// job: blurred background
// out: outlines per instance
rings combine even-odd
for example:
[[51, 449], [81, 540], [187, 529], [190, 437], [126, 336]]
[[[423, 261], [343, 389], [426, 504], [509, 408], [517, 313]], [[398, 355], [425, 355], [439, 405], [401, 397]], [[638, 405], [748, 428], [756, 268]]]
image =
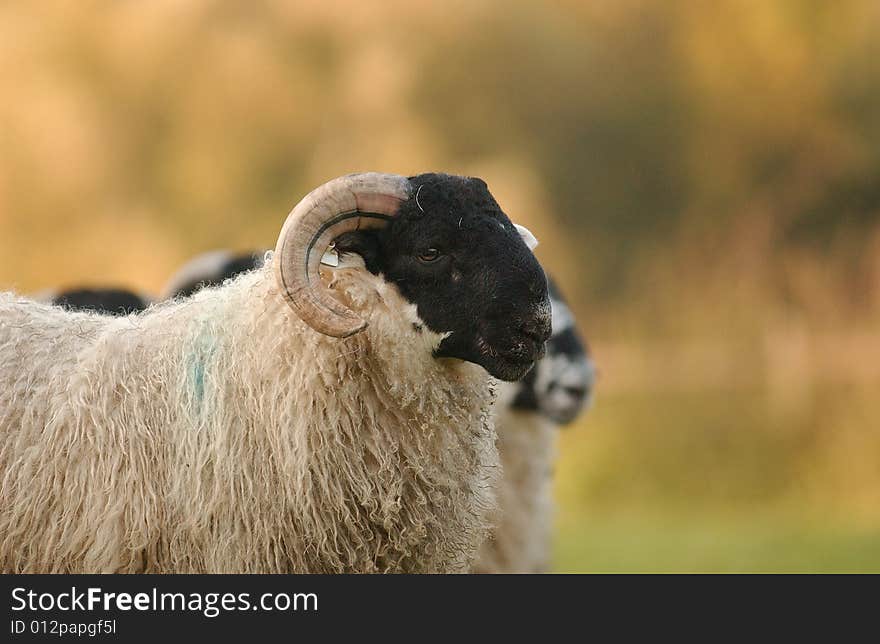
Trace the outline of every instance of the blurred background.
[[56, 286], [121, 285], [155, 292], [176, 267], [198, 252], [220, 247], [246, 250], [273, 245], [286, 213], [305, 192], [334, 176], [362, 169], [413, 174], [433, 169], [482, 176], [512, 219], [530, 227], [542, 242], [536, 254], [564, 288], [600, 369], [595, 405], [578, 424], [561, 431], [555, 568], [560, 571], [880, 571], [880, 37], [880, 4], [874, 0], [715, 0], [577, 0], [357, 1], [72, 0], [0, 3], [0, 288], [30, 292]]

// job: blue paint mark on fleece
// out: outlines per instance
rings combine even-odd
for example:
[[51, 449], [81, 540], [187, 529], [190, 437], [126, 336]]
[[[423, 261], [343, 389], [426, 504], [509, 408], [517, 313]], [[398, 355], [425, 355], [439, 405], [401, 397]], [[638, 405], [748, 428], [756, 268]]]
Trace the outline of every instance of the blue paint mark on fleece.
[[203, 400], [204, 396], [204, 376], [205, 366], [204, 362], [199, 361], [194, 363], [192, 366], [192, 384], [194, 391], [194, 397], [200, 404]]
[[187, 359], [189, 376], [189, 384], [193, 393], [193, 400], [196, 404], [197, 410], [202, 410], [205, 392], [205, 382], [207, 366], [212, 359], [215, 349], [215, 341], [208, 325], [202, 325], [201, 333], [193, 340], [191, 351]]

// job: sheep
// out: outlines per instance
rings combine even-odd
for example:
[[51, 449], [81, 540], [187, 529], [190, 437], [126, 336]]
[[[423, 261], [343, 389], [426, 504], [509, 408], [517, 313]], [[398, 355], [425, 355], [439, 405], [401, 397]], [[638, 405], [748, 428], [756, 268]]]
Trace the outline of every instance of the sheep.
[[587, 349], [575, 328], [573, 316], [554, 281], [548, 277], [550, 288], [553, 334], [548, 342], [547, 353], [521, 381], [501, 383], [497, 402], [494, 409], [498, 449], [503, 472], [497, 492], [499, 505], [498, 515], [490, 535], [483, 545], [473, 568], [477, 573], [541, 573], [550, 570], [554, 503], [552, 485], [556, 454], [557, 427], [571, 423], [589, 405], [592, 393], [595, 371]]
[[[589, 404], [594, 378], [594, 368], [585, 345], [575, 327], [573, 316], [558, 287], [548, 276], [552, 316], [552, 335], [548, 343], [547, 353], [520, 382], [501, 384], [494, 412], [502, 472], [498, 485], [499, 508], [491, 534], [482, 547], [473, 570], [477, 572], [543, 572], [549, 569], [553, 514], [552, 485], [557, 427], [571, 423]], [[217, 250], [198, 255], [183, 266], [167, 283], [163, 290], [166, 297], [185, 296], [192, 292], [191, 284], [200, 288], [220, 284], [244, 271], [253, 270], [261, 265], [263, 254], [258, 252], [235, 253], [231, 251]], [[536, 241], [528, 238], [526, 244], [535, 247]]]
[[[481, 179], [435, 174], [406, 177], [369, 173], [338, 178], [312, 191], [291, 212], [265, 265], [218, 286], [122, 318], [64, 310], [7, 292], [0, 296], [0, 571], [9, 572], [467, 572], [489, 527], [498, 458], [490, 413], [494, 379], [517, 380], [540, 358], [551, 329], [547, 281], [539, 264]], [[334, 241], [339, 267], [318, 273], [322, 252]]]

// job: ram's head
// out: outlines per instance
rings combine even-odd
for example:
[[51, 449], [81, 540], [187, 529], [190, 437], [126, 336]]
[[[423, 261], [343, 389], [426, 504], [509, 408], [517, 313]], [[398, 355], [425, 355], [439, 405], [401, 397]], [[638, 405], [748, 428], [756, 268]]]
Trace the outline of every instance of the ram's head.
[[338, 178], [314, 190], [295, 207], [282, 230], [273, 259], [280, 288], [298, 315], [315, 330], [334, 337], [347, 337], [365, 329], [365, 322], [331, 295], [318, 276], [320, 260], [332, 242], [339, 253], [356, 253], [363, 257], [366, 269], [396, 285], [402, 295], [416, 306], [420, 319], [430, 330], [447, 335], [435, 351], [435, 356], [456, 358], [482, 365], [491, 375], [507, 381], [521, 378], [544, 353], [544, 344], [550, 334], [550, 309], [546, 276], [531, 251], [535, 240], [527, 230], [510, 222], [481, 179], [438, 174], [424, 174], [408, 178], [395, 175], [365, 173]]

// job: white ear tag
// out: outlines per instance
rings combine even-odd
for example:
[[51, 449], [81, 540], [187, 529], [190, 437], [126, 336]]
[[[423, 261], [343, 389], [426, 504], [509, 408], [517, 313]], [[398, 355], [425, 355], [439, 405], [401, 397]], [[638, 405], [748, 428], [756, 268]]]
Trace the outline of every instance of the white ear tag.
[[323, 255], [321, 260], [321, 264], [332, 267], [337, 267], [339, 264], [339, 257], [334, 245], [331, 244], [328, 248]]
[[514, 226], [526, 245], [530, 250], [534, 250], [537, 246], [539, 242], [535, 236], [525, 227], [518, 224], [514, 224]]

